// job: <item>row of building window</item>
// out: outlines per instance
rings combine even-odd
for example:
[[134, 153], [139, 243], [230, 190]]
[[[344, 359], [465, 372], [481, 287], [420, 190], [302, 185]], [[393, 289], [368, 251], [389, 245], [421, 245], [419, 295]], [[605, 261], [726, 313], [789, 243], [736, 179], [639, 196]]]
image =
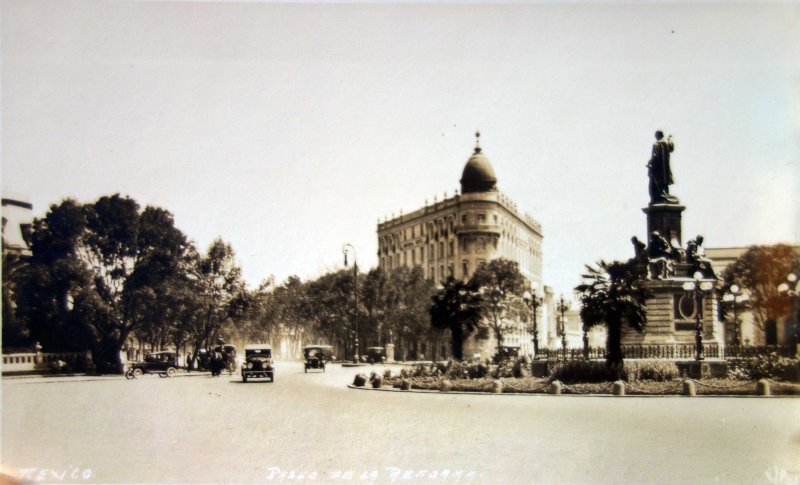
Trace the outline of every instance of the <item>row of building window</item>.
[[[418, 261], [421, 263], [425, 262], [425, 246], [417, 248], [413, 248], [400, 253], [388, 256], [388, 262], [394, 261], [394, 265], [407, 265], [409, 261], [409, 253], [410, 255], [410, 263], [415, 266]], [[431, 259], [437, 259], [443, 259], [455, 256], [455, 240], [450, 239], [445, 247], [445, 241], [438, 242], [438, 253], [435, 252], [437, 246], [433, 242], [428, 246], [429, 250], [428, 254]], [[486, 251], [488, 246], [488, 242], [487, 238], [478, 238], [476, 244], [476, 251], [480, 253]], [[469, 251], [468, 244], [468, 240], [462, 238], [460, 246], [461, 251], [465, 253]], [[419, 254], [419, 261], [417, 258], [417, 254]]]
[[[455, 224], [453, 218], [448, 218], [446, 224], [442, 218], [436, 222], [430, 222], [427, 224], [419, 224], [408, 227], [400, 232], [382, 240], [380, 249], [384, 252], [392, 251], [396, 250], [398, 243], [416, 239], [418, 236], [434, 236], [437, 240], [440, 238], [446, 238], [455, 232]], [[476, 212], [474, 216], [476, 224], [485, 224], [487, 217], [485, 212]], [[471, 213], [466, 213], [461, 215], [460, 221], [462, 225], [468, 225]], [[493, 214], [494, 224], [499, 224], [500, 219], [497, 214]]]
[[[439, 249], [438, 257], [443, 258], [449, 255], [454, 255], [454, 240], [449, 238], [448, 242], [449, 253], [444, 253], [444, 245], [445, 241], [438, 241]], [[510, 244], [517, 248], [521, 248], [521, 240], [504, 233], [504, 237], [500, 237], [499, 241], [495, 241], [495, 247], [498, 242], [507, 241], [506, 244]], [[381, 251], [384, 255], [397, 251], [397, 245], [393, 242], [390, 245], [383, 242]], [[540, 252], [535, 241], [531, 240], [525, 251], [538, 256]], [[487, 238], [478, 238], [478, 242], [477, 251], [485, 251], [487, 248]], [[461, 239], [460, 249], [464, 252], [468, 252], [468, 239]], [[434, 254], [435, 247], [435, 243], [431, 242], [429, 245], [430, 250], [429, 254]], [[424, 246], [419, 248], [420, 252], [420, 260], [424, 262]], [[415, 251], [415, 248], [410, 251]]]
[[[438, 271], [435, 265], [429, 266], [426, 278], [436, 280], [441, 280], [450, 277], [456, 277], [454, 265], [452, 264], [446, 265], [442, 264], [438, 266]], [[408, 265], [406, 263], [400, 264], [399, 262], [395, 263], [391, 257], [387, 259], [383, 258], [381, 260], [381, 267], [391, 270]], [[461, 274], [457, 276], [462, 278], [466, 278], [470, 276], [470, 266], [468, 261], [464, 260], [461, 264]], [[481, 259], [477, 261], [478, 267], [486, 261]], [[412, 266], [418, 266], [416, 262], [412, 262]]]

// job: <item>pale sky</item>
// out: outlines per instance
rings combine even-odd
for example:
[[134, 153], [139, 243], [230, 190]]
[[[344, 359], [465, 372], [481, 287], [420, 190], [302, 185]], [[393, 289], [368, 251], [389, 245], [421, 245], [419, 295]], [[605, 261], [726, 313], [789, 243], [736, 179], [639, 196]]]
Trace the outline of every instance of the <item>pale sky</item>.
[[66, 196], [86, 202], [117, 192], [173, 212], [177, 225], [203, 250], [219, 235], [232, 245], [251, 288], [273, 273], [279, 282], [294, 273], [305, 279], [342, 267], [342, 244], [353, 243], [362, 269], [377, 265], [376, 222], [386, 216], [410, 211], [457, 188], [463, 167], [472, 150], [476, 128], [503, 191], [544, 226], [544, 283], [566, 294], [577, 284], [585, 262], [632, 257], [631, 235], [645, 239], [646, 221], [641, 209], [648, 204], [646, 164], [656, 128], [674, 136], [672, 191], [687, 208], [683, 219], [684, 239], [703, 233], [708, 248], [800, 241], [797, 188], [800, 182], [800, 7], [796, 4], [401, 4], [276, 4], [265, 3], [2, 1], [2, 195], [25, 195], [38, 217]]

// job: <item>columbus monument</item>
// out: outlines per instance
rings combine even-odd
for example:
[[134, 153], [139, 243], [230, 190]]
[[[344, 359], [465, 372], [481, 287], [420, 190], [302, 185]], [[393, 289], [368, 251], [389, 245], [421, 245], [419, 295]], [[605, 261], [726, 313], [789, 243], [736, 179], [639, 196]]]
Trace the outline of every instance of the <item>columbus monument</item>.
[[622, 342], [624, 346], [642, 346], [653, 352], [653, 357], [698, 359], [722, 357], [724, 350], [723, 327], [718, 318], [716, 293], [717, 279], [710, 262], [703, 254], [703, 237], [698, 235], [683, 246], [681, 217], [685, 208], [676, 196], [670, 193], [670, 186], [674, 184], [671, 162], [675, 146], [671, 136], [665, 138], [663, 132], [657, 130], [647, 166], [648, 172], [650, 202], [643, 210], [647, 220], [647, 234], [646, 243], [633, 236], [634, 255], [632, 259], [639, 267], [643, 285], [651, 295], [646, 300], [647, 322], [642, 333], [624, 326]]

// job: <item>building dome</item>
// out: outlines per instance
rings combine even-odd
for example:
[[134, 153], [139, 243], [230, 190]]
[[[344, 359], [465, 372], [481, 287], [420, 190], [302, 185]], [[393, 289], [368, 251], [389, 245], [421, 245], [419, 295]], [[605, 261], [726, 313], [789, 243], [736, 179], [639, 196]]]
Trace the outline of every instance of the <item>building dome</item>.
[[461, 179], [461, 193], [486, 192], [496, 190], [496, 184], [497, 180], [494, 171], [488, 158], [483, 154], [480, 146], [476, 143], [474, 154], [468, 160], [464, 168]]

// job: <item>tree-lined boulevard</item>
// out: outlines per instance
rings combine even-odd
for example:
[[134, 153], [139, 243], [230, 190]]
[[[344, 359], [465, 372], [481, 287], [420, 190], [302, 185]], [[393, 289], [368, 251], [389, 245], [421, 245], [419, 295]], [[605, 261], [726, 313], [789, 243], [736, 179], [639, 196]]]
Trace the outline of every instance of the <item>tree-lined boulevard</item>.
[[206, 374], [185, 374], [169, 380], [151, 376], [129, 381], [121, 377], [21, 378], [2, 380], [3, 472], [15, 471], [27, 480], [54, 483], [258, 483], [310, 481], [334, 483], [795, 483], [800, 479], [800, 438], [794, 425], [800, 417], [795, 398], [586, 397], [533, 395], [476, 395], [369, 391], [346, 388], [356, 373], [371, 370], [331, 365], [326, 373], [305, 374], [299, 361], [278, 361], [276, 382], [242, 383], [238, 375], [211, 378]]

